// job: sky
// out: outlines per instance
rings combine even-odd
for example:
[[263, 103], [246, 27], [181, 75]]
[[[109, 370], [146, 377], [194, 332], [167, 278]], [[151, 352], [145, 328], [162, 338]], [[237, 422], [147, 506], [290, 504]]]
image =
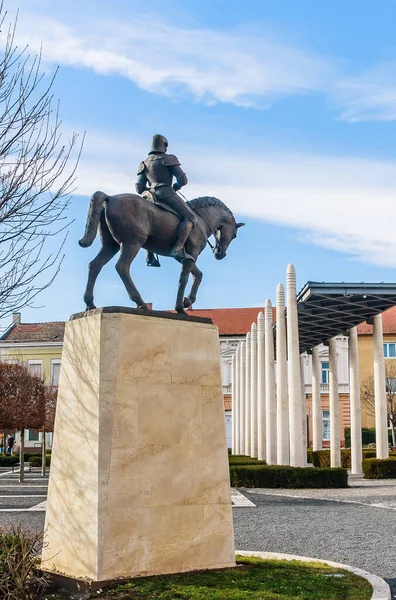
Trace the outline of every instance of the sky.
[[[204, 195], [218, 196], [234, 213], [237, 220], [246, 222], [223, 261], [215, 261], [208, 248], [197, 262], [205, 276], [194, 308], [262, 306], [267, 297], [274, 301], [277, 282], [284, 282], [288, 262], [295, 264], [299, 289], [308, 281], [395, 281], [396, 269], [396, 2], [389, 0], [376, 4], [369, 0], [334, 0], [330, 2], [283, 0], [171, 0], [163, 1], [106, 0], [5, 0], [11, 13], [19, 6], [17, 43], [28, 44], [32, 54], [42, 46], [43, 69], [49, 79], [59, 65], [53, 93], [59, 98], [65, 141], [75, 132], [86, 136], [69, 215], [72, 220], [61, 270], [53, 285], [39, 296], [35, 307], [22, 310], [22, 321], [67, 320], [71, 314], [84, 309], [83, 299], [88, 263], [100, 249], [99, 239], [88, 249], [79, 248], [77, 241], [83, 236], [90, 195], [99, 188], [109, 194], [134, 192], [137, 166], [147, 154], [153, 133], [162, 133], [169, 139], [169, 152], [177, 155], [190, 181], [182, 191], [189, 199]], [[145, 301], [153, 303], [155, 309], [169, 309], [174, 307], [179, 268], [172, 259], [162, 259], [162, 269], [147, 269], [142, 250], [132, 265], [131, 274]], [[95, 302], [97, 306], [131, 304], [111, 261], [102, 271], [96, 285]]]

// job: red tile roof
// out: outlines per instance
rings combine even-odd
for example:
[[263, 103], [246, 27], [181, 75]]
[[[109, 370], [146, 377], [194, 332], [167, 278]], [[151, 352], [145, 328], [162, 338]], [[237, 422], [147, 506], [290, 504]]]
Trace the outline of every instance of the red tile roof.
[[[383, 313], [382, 317], [383, 325], [383, 334], [389, 334], [396, 333], [396, 307], [392, 307]], [[373, 326], [366, 323], [363, 323], [358, 326], [357, 330], [359, 335], [373, 335]]]
[[7, 331], [0, 339], [1, 342], [62, 342], [64, 337], [65, 322], [47, 322], [45, 323], [24, 323], [16, 324]]
[[[214, 324], [218, 327], [220, 335], [245, 335], [251, 328], [252, 323], [257, 320], [259, 312], [264, 312], [264, 307], [253, 307], [251, 308], [231, 308], [209, 309], [196, 309], [188, 310], [188, 314], [199, 317], [204, 317], [211, 318]], [[277, 309], [273, 308], [273, 319], [275, 319]]]

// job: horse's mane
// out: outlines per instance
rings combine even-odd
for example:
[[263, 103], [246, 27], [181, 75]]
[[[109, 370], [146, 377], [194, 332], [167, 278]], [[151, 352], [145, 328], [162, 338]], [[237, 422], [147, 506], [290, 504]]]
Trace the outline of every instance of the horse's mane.
[[234, 216], [232, 212], [222, 201], [215, 197], [203, 196], [205, 197], [200, 197], [187, 201], [187, 203], [192, 210], [199, 209], [199, 208], [218, 207], [223, 209], [226, 211], [234, 218]]

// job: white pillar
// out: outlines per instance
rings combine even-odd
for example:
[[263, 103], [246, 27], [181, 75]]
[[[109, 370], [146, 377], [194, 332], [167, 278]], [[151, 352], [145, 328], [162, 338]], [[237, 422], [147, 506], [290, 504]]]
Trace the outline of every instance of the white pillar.
[[329, 341], [329, 392], [330, 414], [330, 464], [332, 468], [337, 467], [341, 467], [340, 427], [340, 420], [339, 401], [338, 386], [337, 363], [337, 351], [336, 338], [331, 338]]
[[317, 345], [313, 350], [312, 357], [312, 430], [313, 450], [317, 451], [322, 449], [323, 430], [321, 408], [320, 381], [320, 372], [319, 349]]
[[305, 355], [301, 354], [300, 357], [300, 362], [301, 384], [301, 405], [302, 411], [301, 415], [302, 423], [303, 445], [305, 450], [304, 457], [304, 464], [306, 464], [306, 459], [307, 437], [307, 430], [306, 407], [305, 384], [305, 379], [304, 375], [305, 371], [304, 367], [305, 365]]
[[288, 359], [289, 406], [290, 440], [290, 465], [303, 467], [306, 462], [306, 450], [303, 443], [302, 418], [301, 385], [300, 360], [297, 304], [296, 293], [296, 276], [294, 266], [290, 263], [287, 268], [287, 273], [286, 277], [287, 285], [287, 337]]
[[374, 364], [375, 412], [376, 444], [376, 455], [377, 459], [384, 459], [389, 457], [387, 418], [387, 403], [385, 377], [385, 366], [383, 348], [383, 339], [382, 314], [374, 316], [373, 323]]
[[240, 441], [239, 450], [239, 454], [243, 455], [245, 452], [245, 391], [246, 349], [246, 345], [244, 340], [240, 345], [240, 367], [239, 390], [239, 413], [240, 417], [239, 422], [239, 435]]
[[357, 327], [350, 328], [349, 343], [349, 362], [350, 384], [350, 421], [351, 443], [351, 473], [360, 475], [362, 472], [362, 442], [361, 419], [361, 410], [360, 387], [358, 351], [358, 342]]
[[265, 389], [265, 322], [264, 315], [261, 311], [258, 316], [258, 323], [257, 332], [258, 336], [257, 343], [257, 362], [258, 366], [257, 377], [257, 410], [258, 432], [258, 460], [265, 460], [266, 456], [266, 442], [265, 438], [266, 430], [266, 412]]
[[250, 456], [257, 458], [258, 456], [258, 441], [257, 418], [257, 326], [254, 322], [251, 327], [251, 384], [250, 393], [251, 415], [250, 450]]
[[276, 407], [275, 384], [274, 359], [273, 319], [272, 318], [272, 306], [271, 302], [268, 298], [265, 303], [265, 365], [266, 387], [266, 458], [267, 464], [276, 464], [277, 457], [276, 430]]
[[251, 353], [251, 335], [249, 331], [246, 336], [246, 351], [245, 374], [245, 439], [244, 454], [249, 457], [250, 453], [250, 421], [251, 417], [250, 392], [250, 381], [251, 375], [250, 371]]
[[283, 284], [278, 284], [276, 298], [276, 377], [277, 407], [277, 464], [282, 465], [290, 465], [289, 439], [289, 418], [288, 395], [287, 370], [286, 326], [285, 313], [285, 296]]
[[236, 449], [236, 425], [237, 403], [237, 397], [236, 399], [237, 394], [236, 379], [236, 352], [232, 358], [232, 367], [231, 390], [232, 397], [231, 408], [232, 430], [232, 453], [233, 455], [237, 454]]
[[[240, 411], [240, 369], [241, 351], [240, 344], [236, 351], [236, 368], [235, 385], [236, 389], [235, 424], [235, 454], [240, 454], [240, 420], [241, 416]], [[234, 408], [233, 410], [233, 416], [234, 414]]]

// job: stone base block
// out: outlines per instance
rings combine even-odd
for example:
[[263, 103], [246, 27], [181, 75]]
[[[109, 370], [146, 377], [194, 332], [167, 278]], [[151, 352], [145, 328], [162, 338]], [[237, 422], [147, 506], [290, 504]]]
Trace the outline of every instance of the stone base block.
[[96, 310], [69, 321], [66, 326], [60, 378], [45, 528], [47, 544], [43, 553], [43, 568], [77, 578], [87, 578], [93, 581], [235, 566], [235, 559], [224, 414], [221, 383], [218, 329], [210, 323], [156, 313], [143, 314], [118, 308], [111, 312]]

